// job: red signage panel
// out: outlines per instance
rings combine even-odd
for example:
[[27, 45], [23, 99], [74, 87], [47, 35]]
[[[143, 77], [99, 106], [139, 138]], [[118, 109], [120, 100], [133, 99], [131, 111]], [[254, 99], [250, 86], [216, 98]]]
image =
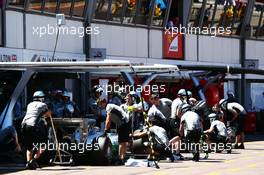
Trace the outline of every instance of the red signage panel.
[[164, 58], [179, 59], [183, 59], [183, 43], [182, 34], [178, 33], [171, 33], [167, 31], [167, 32], [164, 33]]

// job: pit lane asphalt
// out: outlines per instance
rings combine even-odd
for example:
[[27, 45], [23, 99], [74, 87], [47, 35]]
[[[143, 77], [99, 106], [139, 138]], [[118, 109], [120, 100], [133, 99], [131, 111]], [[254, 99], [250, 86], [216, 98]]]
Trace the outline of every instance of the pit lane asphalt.
[[[169, 163], [165, 161], [159, 162], [160, 169], [158, 169], [147, 167], [136, 167], [114, 166], [76, 166], [72, 167], [66, 166], [61, 166], [45, 167], [41, 169], [35, 170], [21, 170], [21, 168], [15, 167], [0, 167], [0, 174], [21, 175], [64, 175], [68, 174], [79, 175], [143, 175], [170, 175], [174, 174], [189, 175], [233, 175], [237, 174], [242, 175], [262, 175], [264, 171], [264, 136], [261, 136], [261, 141], [254, 141], [246, 142], [245, 144], [246, 150], [233, 150], [232, 154], [220, 153], [214, 153], [210, 154], [209, 159], [198, 162], [194, 162], [190, 160], [181, 161], [177, 161], [173, 163]], [[182, 154], [189, 159], [192, 156], [189, 154]]]

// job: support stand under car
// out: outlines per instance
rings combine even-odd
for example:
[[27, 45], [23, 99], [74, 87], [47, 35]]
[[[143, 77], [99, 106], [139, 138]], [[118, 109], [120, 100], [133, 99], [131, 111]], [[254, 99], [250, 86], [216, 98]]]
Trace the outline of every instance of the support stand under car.
[[50, 121], [53, 132], [55, 144], [56, 150], [56, 154], [54, 158], [55, 159], [50, 159], [50, 164], [61, 165], [74, 165], [73, 156], [72, 154], [64, 150], [61, 150], [60, 148], [60, 144], [58, 142], [56, 131], [54, 125], [54, 123], [52, 118], [51, 116]]

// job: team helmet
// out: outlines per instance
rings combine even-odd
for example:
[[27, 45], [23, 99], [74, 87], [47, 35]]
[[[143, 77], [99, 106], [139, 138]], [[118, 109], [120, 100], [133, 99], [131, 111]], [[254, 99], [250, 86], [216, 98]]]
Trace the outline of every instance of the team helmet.
[[186, 90], [184, 89], [180, 89], [177, 94], [181, 96], [186, 96]]
[[184, 103], [181, 107], [181, 112], [184, 113], [191, 110], [192, 108], [190, 104], [186, 103]]
[[70, 99], [71, 95], [70, 92], [66, 91], [64, 91], [62, 96], [67, 97], [69, 97]]
[[192, 97], [193, 95], [191, 91], [187, 91], [187, 93], [188, 97]]
[[225, 109], [226, 109], [226, 105], [227, 101], [226, 99], [221, 99], [218, 104], [219, 104], [220, 108]]
[[43, 91], [36, 91], [35, 93], [34, 91], [33, 98], [41, 98], [45, 97], [45, 95]]

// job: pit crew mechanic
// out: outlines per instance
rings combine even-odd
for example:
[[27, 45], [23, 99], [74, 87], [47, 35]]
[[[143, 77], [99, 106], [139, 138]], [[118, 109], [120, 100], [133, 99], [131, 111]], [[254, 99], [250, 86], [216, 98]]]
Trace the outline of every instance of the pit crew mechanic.
[[40, 156], [43, 153], [44, 149], [40, 148], [39, 149], [32, 146], [37, 145], [37, 143], [45, 143], [48, 139], [48, 135], [47, 124], [44, 118], [51, 117], [51, 113], [48, 108], [48, 107], [44, 102], [45, 98], [45, 94], [41, 91], [36, 91], [33, 95], [33, 102], [32, 102], [28, 104], [26, 114], [22, 122], [22, 132], [21, 130], [22, 136], [22, 144], [26, 149], [27, 150], [26, 155], [27, 162], [26, 167], [28, 169], [35, 169], [39, 167], [36, 161]]
[[[189, 104], [185, 103], [184, 103], [181, 108], [181, 111], [182, 115], [180, 115], [181, 120], [180, 127], [180, 134], [182, 138], [184, 136], [187, 142], [187, 144], [190, 144], [191, 146], [191, 150], [193, 154], [193, 161], [199, 161], [200, 157], [199, 150], [199, 143], [202, 131], [202, 126], [200, 118], [198, 114], [192, 111], [191, 112], [191, 107]], [[194, 147], [194, 149], [192, 145], [196, 145]]]
[[[245, 138], [244, 131], [244, 126], [245, 118], [247, 113], [243, 106], [236, 102], [229, 102], [225, 99], [221, 99], [219, 102], [219, 105], [221, 109], [225, 112], [226, 112], [227, 122], [227, 126], [231, 126], [237, 128], [236, 136], [235, 147], [233, 148], [237, 148], [244, 149], [244, 136]], [[241, 143], [238, 147], [239, 142]]]
[[108, 104], [106, 107], [107, 115], [105, 125], [105, 134], [109, 132], [110, 132], [111, 122], [113, 122], [117, 127], [119, 147], [119, 164], [123, 165], [125, 161], [125, 156], [129, 139], [129, 135], [131, 131], [131, 118], [133, 117], [134, 113], [137, 109], [132, 105], [136, 105], [135, 100], [133, 96], [133, 93], [128, 93], [125, 98], [126, 102], [120, 106], [120, 107], [114, 104]]

